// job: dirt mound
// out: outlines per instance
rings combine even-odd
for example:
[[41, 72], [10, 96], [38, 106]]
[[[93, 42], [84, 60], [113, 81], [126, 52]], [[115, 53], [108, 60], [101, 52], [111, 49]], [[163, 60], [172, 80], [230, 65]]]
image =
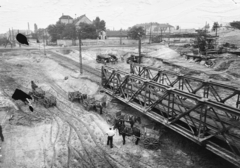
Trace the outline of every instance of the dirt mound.
[[220, 38], [218, 40], [220, 44], [229, 43], [237, 45], [239, 48], [240, 46], [239, 40], [240, 38], [240, 30], [233, 30], [231, 31], [218, 34], [220, 35]]
[[227, 73], [235, 77], [240, 78], [240, 67], [239, 69], [240, 65], [240, 60], [236, 61], [234, 61], [230, 66], [227, 71]]
[[161, 48], [155, 51], [149, 52], [148, 55], [152, 57], [160, 58], [165, 59], [172, 59], [176, 58], [180, 56], [177, 52], [165, 46], [161, 46]]
[[219, 61], [215, 64], [214, 69], [214, 70], [218, 71], [222, 71], [227, 70], [234, 61], [235, 60], [223, 60]]

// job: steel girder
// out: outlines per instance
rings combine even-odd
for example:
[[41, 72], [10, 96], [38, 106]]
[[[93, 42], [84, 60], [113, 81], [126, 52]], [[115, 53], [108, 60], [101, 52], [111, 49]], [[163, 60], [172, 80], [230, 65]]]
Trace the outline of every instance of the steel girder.
[[240, 117], [239, 109], [228, 106], [222, 103], [213, 101], [195, 94], [186, 92], [169, 86], [158, 83], [152, 80], [147, 80], [144, 78], [105, 66], [102, 66], [102, 85], [104, 91], [138, 110], [148, 116], [181, 134], [197, 143], [202, 145], [215, 153], [228, 160], [236, 165], [240, 166], [240, 130], [239, 121], [231, 121], [231, 116], [235, 116]]
[[[202, 79], [189, 76], [185, 76], [181, 74], [174, 72], [142, 65], [133, 63], [130, 66], [130, 73], [137, 75], [144, 78], [149, 79], [158, 83], [173, 87], [186, 92], [195, 94], [209, 99], [213, 101], [220, 102], [232, 107], [236, 107], [236, 108], [240, 109], [240, 90], [237, 88], [208, 80], [204, 80]], [[236, 116], [232, 116], [233, 118]]]

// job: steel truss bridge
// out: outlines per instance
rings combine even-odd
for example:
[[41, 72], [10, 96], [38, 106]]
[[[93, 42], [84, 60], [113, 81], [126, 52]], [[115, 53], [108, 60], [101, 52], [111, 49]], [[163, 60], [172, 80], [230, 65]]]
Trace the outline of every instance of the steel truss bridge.
[[179, 74], [173, 72], [144, 66], [137, 64], [130, 64], [130, 74], [107, 66], [102, 66], [102, 83], [103, 91], [136, 109], [160, 123], [186, 137], [234, 164], [240, 167], [240, 120], [239, 122], [240, 114], [239, 106], [240, 104], [239, 97], [240, 91], [233, 87], [217, 83]]

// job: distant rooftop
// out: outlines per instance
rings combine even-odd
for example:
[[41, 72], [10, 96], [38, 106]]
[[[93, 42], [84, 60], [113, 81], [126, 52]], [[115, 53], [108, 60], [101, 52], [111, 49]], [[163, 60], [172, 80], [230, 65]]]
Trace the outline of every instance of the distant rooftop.
[[74, 23], [76, 23], [80, 20], [85, 16], [87, 15], [84, 15], [86, 14], [82, 15], [78, 17], [75, 19], [74, 18]]
[[160, 23], [162, 24], [158, 23], [154, 22], [155, 23], [144, 23], [134, 25], [136, 26], [141, 26], [145, 28], [150, 28], [152, 26], [156, 26], [160, 28], [167, 27], [167, 28], [170, 27], [175, 27], [167, 23]]
[[63, 15], [58, 19], [73, 19], [71, 16], [67, 15]]

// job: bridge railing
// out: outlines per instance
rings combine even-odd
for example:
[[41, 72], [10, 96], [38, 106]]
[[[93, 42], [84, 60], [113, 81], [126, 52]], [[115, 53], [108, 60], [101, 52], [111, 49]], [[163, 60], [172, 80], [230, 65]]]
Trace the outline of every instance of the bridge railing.
[[239, 109], [231, 107], [219, 102], [210, 100], [206, 98], [166, 85], [144, 78], [105, 66], [106, 67], [102, 67], [102, 85], [105, 91], [115, 97], [138, 110], [159, 122], [172, 129], [199, 144], [205, 145], [210, 150], [235, 164], [238, 164], [240, 160], [240, 127], [238, 121], [232, 120], [232, 116], [240, 117]]
[[238, 88], [209, 80], [205, 80], [198, 78], [185, 75], [174, 72], [152, 67], [140, 65], [138, 64], [132, 63], [130, 66], [130, 73], [131, 73], [144, 78], [149, 79], [158, 83], [161, 84], [173, 87], [180, 90], [197, 95], [202, 97], [207, 98], [213, 101], [222, 103], [232, 107], [236, 107], [236, 108], [240, 109], [240, 91]]

